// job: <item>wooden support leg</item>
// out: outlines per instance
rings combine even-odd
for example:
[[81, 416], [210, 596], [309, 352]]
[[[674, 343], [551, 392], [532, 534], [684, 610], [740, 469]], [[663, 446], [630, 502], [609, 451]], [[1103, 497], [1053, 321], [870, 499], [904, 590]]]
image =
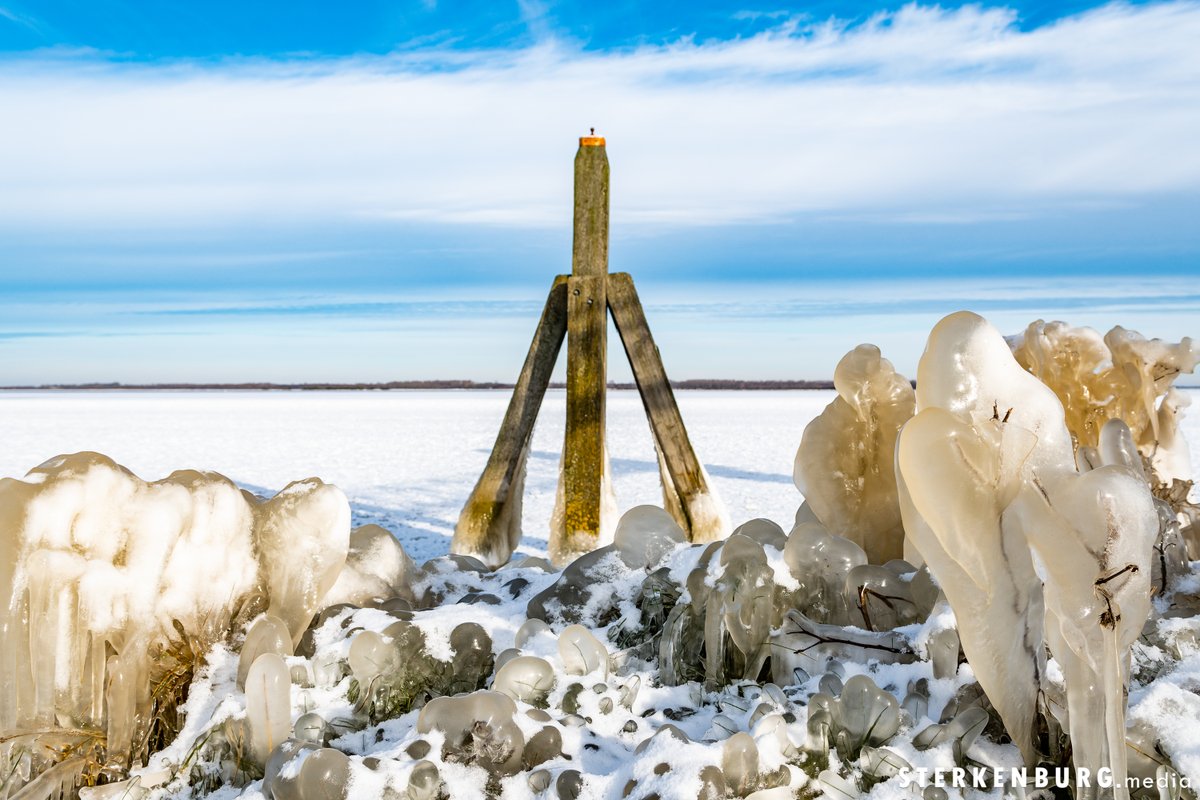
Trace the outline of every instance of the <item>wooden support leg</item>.
[[693, 541], [709, 541], [728, 535], [730, 524], [723, 505], [709, 486], [707, 478], [690, 442], [659, 353], [651, 334], [631, 276], [627, 273], [611, 273], [608, 278], [607, 302], [631, 366], [650, 424], [663, 469], [665, 507], [675, 515], [680, 525]]
[[475, 556], [494, 568], [508, 561], [521, 536], [521, 504], [525, 467], [535, 422], [567, 329], [568, 299], [568, 276], [559, 275], [555, 279], [488, 462], [460, 515], [450, 549], [452, 553]]

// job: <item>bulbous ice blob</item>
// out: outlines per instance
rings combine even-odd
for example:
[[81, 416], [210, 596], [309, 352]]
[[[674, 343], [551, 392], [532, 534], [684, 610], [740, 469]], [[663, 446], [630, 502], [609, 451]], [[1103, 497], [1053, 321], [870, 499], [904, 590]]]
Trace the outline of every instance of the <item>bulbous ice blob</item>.
[[740, 534], [759, 542], [762, 546], [770, 546], [782, 552], [786, 546], [787, 536], [779, 525], [771, 520], [763, 518], [756, 518], [748, 521], [734, 529], [733, 534]]
[[739, 732], [726, 739], [722, 747], [721, 768], [728, 789], [732, 790], [735, 796], [743, 796], [750, 793], [757, 787], [759, 768], [759, 751], [754, 739], [746, 732]]
[[246, 680], [246, 717], [249, 736], [249, 753], [252, 759], [259, 764], [264, 764], [274, 748], [288, 738], [292, 728], [290, 693], [290, 673], [282, 657], [274, 653], [264, 653], [257, 658], [251, 667]]
[[855, 566], [847, 575], [845, 587], [847, 605], [855, 610], [853, 621], [856, 626], [872, 631], [889, 630], [918, 622], [918, 612], [908, 584], [893, 571], [885, 567], [871, 564]]
[[292, 735], [296, 740], [314, 743], [320, 746], [327, 745], [332, 735], [332, 728], [320, 714], [312, 712], [301, 715], [294, 725]]
[[1026, 475], [1045, 467], [1057, 470], [1074, 463], [1074, 450], [1071, 436], [1064, 421], [1062, 404], [1048, 386], [1028, 373], [1016, 362], [1008, 345], [996, 329], [980, 316], [966, 311], [948, 315], [933, 328], [919, 363], [916, 395], [918, 412], [927, 408], [941, 408], [969, 423], [977, 425], [996, 419], [1027, 430], [1036, 437], [1036, 446], [1023, 467]]
[[294, 796], [293, 781], [299, 770], [287, 769], [292, 761], [302, 754], [306, 755], [316, 750], [318, 746], [310, 742], [293, 739], [287, 739], [279, 744], [271, 753], [265, 764], [263, 784], [263, 795], [270, 800], [280, 800]]
[[955, 714], [948, 722], [929, 725], [914, 736], [913, 745], [916, 750], [925, 750], [949, 742], [953, 742], [957, 763], [963, 764], [962, 758], [987, 724], [989, 716], [986, 710], [979, 706], [968, 706]]
[[449, 693], [472, 692], [481, 687], [486, 679], [492, 672], [494, 664], [491, 638], [481, 626], [475, 623], [468, 622], [457, 625], [451, 632], [450, 643], [453, 654], [453, 680], [448, 689]]
[[728, 789], [725, 777], [721, 769], [713, 765], [702, 767], [699, 774], [701, 785], [697, 800], [720, 800], [727, 797]]
[[618, 554], [628, 567], [638, 569], [653, 568], [677, 546], [687, 542], [686, 535], [672, 516], [661, 508], [649, 504], [633, 507], [623, 515], [617, 524], [613, 542]]
[[1129, 427], [1122, 419], [1111, 419], [1101, 427], [1098, 450], [1102, 464], [1126, 467], [1144, 482], [1149, 483], [1144, 467], [1142, 458], [1136, 447]]
[[436, 800], [441, 791], [443, 783], [437, 767], [432, 761], [422, 760], [415, 765], [409, 777], [407, 789], [407, 800]]
[[864, 745], [880, 745], [896, 734], [900, 725], [899, 704], [892, 694], [879, 688], [869, 677], [860, 674], [853, 676], [847, 680], [837, 701], [837, 712], [834, 716], [835, 723], [834, 736], [838, 751], [846, 758], [856, 757]]
[[497, 672], [492, 688], [494, 692], [537, 706], [544, 706], [547, 695], [555, 683], [554, 671], [551, 665], [543, 659], [533, 656], [518, 656], [505, 663]]
[[516, 648], [522, 648], [529, 641], [533, 638], [542, 633], [551, 631], [550, 626], [541, 619], [533, 618], [527, 620], [518, 629], [515, 635], [514, 644]]
[[862, 747], [860, 761], [864, 773], [877, 781], [884, 781], [911, 770], [912, 766], [908, 761], [890, 749], [870, 747]]
[[351, 642], [348, 659], [350, 669], [355, 679], [364, 690], [368, 689], [381, 675], [393, 672], [400, 667], [400, 655], [389, 641], [373, 631], [364, 631], [357, 634]]
[[514, 774], [521, 769], [525, 745], [524, 735], [514, 720], [516, 706], [510, 697], [500, 693], [483, 691], [459, 696], [434, 698], [421, 709], [417, 722], [417, 733], [425, 734], [437, 729], [445, 735], [442, 753], [443, 759], [479, 766], [500, 776]]
[[263, 794], [270, 800], [345, 800], [349, 779], [349, 760], [346, 755], [335, 749], [317, 747], [305, 742], [287, 740], [271, 754], [263, 782]]
[[255, 621], [247, 632], [239, 657], [237, 683], [238, 689], [244, 689], [246, 677], [253, 662], [263, 653], [272, 652], [285, 657], [293, 655], [292, 642], [290, 632], [283, 621], [269, 614], [264, 614]]
[[784, 560], [793, 576], [801, 585], [794, 595], [797, 606], [813, 619], [824, 623], [849, 624], [850, 618], [844, 591], [846, 578], [852, 568], [867, 563], [867, 557], [863, 549], [847, 538], [832, 534], [820, 523], [810, 521], [798, 524], [789, 535], [783, 553]]
[[523, 754], [523, 765], [526, 770], [530, 770], [545, 762], [558, 758], [562, 753], [563, 742], [561, 734], [557, 728], [547, 725], [530, 737], [525, 746]]
[[531, 619], [549, 620], [551, 609], [567, 623], [577, 623], [581, 621], [581, 612], [591, 597], [591, 587], [598, 582], [600, 569], [606, 561], [617, 554], [615, 546], [610, 545], [598, 548], [577, 558], [565, 567], [556, 582], [532, 598], [527, 607], [527, 616]]
[[607, 679], [609, 663], [609, 654], [607, 648], [586, 628], [580, 625], [572, 625], [563, 630], [558, 639], [558, 652], [568, 675], [585, 675], [598, 671]]
[[[1154, 496], [1153, 500], [1158, 516], [1158, 533], [1153, 548], [1155, 556], [1152, 562], [1151, 582], [1156, 594], [1164, 592], [1171, 587], [1175, 579], [1186, 574], [1188, 569], [1188, 548], [1183, 538], [1176, 510], [1167, 499]], [[1156, 477], [1147, 474], [1144, 460], [1134, 444], [1132, 434], [1123, 420], [1111, 418], [1101, 429], [1099, 446], [1096, 450], [1096, 458], [1089, 466], [1088, 471], [1104, 466], [1115, 466], [1127, 469], [1149, 487], [1154, 488], [1158, 482]]]
[[903, 555], [903, 530], [897, 498], [894, 468], [895, 441], [901, 426], [913, 415], [915, 399], [912, 386], [873, 345], [860, 345], [840, 360], [833, 378], [839, 396], [806, 427], [793, 466], [795, 483], [821, 522], [832, 532], [860, 544], [872, 562], [880, 564]]
[[[712, 591], [708, 595], [704, 621], [705, 629], [704, 638], [706, 650], [705, 679], [710, 688], [718, 687], [731, 679], [755, 679], [767, 658], [767, 644], [772, 622], [774, 585], [773, 574], [761, 545], [748, 537], [738, 535], [728, 538], [721, 548], [719, 562], [722, 570]], [[730, 652], [726, 646], [726, 639], [735, 648]]]
[[391, 532], [377, 525], [371, 524], [353, 529], [350, 534], [347, 558], [334, 584], [323, 598], [324, 605], [347, 603], [363, 606], [372, 600], [401, 597], [410, 602], [415, 602], [411, 586], [416, 567]]

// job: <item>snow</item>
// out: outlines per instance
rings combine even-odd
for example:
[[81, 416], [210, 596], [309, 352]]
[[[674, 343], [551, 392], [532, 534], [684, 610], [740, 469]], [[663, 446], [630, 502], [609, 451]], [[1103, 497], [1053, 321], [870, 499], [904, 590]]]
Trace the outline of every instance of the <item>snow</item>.
[[[313, 474], [341, 488], [351, 500], [355, 526], [375, 522], [393, 531], [416, 562], [446, 553], [460, 509], [484, 467], [511, 393], [498, 391], [297, 392], [2, 392], [0, 400], [0, 476], [18, 477], [54, 455], [88, 450], [101, 451], [145, 480], [159, 479], [180, 468], [217, 471], [257, 494], [272, 495], [296, 478]], [[735, 525], [755, 517], [768, 517], [790, 531], [800, 496], [792, 481], [792, 463], [805, 425], [836, 395], [831, 391], [681, 391], [676, 394], [689, 435]], [[634, 391], [610, 391], [608, 398], [608, 434], [619, 511], [641, 504], [662, 505], [655, 453], [639, 395]], [[518, 552], [545, 555], [562, 443], [565, 394], [549, 391], [535, 433], [526, 482], [523, 540]]]

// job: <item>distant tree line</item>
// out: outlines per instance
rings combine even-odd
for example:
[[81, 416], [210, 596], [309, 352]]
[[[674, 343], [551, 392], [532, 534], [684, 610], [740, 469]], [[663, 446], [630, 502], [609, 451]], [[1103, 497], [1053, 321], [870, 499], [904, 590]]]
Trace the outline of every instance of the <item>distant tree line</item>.
[[[164, 383], [142, 384], [106, 383], [54, 384], [0, 387], [0, 390], [36, 390], [95, 391], [99, 390], [176, 391], [210, 390], [215, 391], [304, 391], [355, 390], [361, 391], [402, 390], [479, 390], [514, 389], [514, 383], [480, 382], [468, 380], [417, 380], [374, 383], [336, 383], [332, 382], [291, 384], [260, 382], [238, 383]], [[757, 380], [691, 379], [670, 382], [673, 388], [684, 390], [780, 390], [833, 389], [833, 381], [795, 380]], [[609, 389], [625, 390], [637, 388], [634, 383], [609, 382]], [[550, 388], [561, 389], [566, 387], [564, 383], [551, 383]]]

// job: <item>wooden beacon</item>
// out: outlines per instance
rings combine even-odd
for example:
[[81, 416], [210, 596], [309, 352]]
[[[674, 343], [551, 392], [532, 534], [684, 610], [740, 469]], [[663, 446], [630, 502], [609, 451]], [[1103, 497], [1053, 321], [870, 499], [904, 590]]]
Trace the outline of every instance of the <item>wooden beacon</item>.
[[574, 164], [574, 219], [571, 275], [556, 275], [490, 457], [459, 518], [451, 546], [452, 553], [473, 555], [494, 568], [508, 561], [521, 536], [521, 503], [526, 465], [536, 419], [563, 341], [567, 338], [566, 423], [558, 501], [549, 539], [550, 556], [559, 565], [596, 547], [604, 522], [606, 471], [605, 424], [607, 315], [610, 311], [628, 358], [650, 424], [660, 466], [665, 506], [692, 541], [706, 541], [726, 536], [729, 524], [722, 505], [713, 493], [689, 439], [630, 274], [608, 272], [609, 214], [609, 168], [604, 137], [581, 136]]

